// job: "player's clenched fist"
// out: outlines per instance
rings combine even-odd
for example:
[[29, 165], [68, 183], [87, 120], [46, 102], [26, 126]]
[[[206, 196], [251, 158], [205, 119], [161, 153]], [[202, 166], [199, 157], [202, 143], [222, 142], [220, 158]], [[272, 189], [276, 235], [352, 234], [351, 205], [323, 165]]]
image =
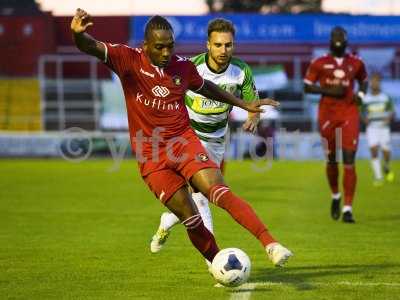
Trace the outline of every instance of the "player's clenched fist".
[[72, 20], [71, 25], [71, 30], [75, 33], [80, 33], [85, 32], [88, 27], [93, 25], [92, 19], [90, 15], [85, 11], [79, 8], [76, 11], [75, 15]]

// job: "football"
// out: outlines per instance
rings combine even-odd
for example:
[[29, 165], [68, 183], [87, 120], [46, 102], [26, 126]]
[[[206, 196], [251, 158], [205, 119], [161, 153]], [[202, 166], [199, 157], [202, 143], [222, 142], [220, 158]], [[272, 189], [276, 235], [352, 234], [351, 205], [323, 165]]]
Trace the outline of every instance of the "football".
[[251, 264], [250, 260], [247, 254], [243, 251], [237, 248], [227, 248], [218, 252], [218, 253], [214, 258], [212, 262], [211, 269], [213, 275], [216, 281], [221, 284], [228, 287], [235, 287], [240, 285], [246, 282], [250, 276]]

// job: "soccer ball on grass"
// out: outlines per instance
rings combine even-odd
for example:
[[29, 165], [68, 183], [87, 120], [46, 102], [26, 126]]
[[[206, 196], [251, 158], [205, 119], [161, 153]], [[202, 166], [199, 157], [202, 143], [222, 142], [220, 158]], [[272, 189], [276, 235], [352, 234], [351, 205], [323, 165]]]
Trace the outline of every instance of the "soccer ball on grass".
[[230, 287], [235, 287], [240, 285], [246, 282], [250, 276], [251, 264], [250, 260], [247, 254], [241, 250], [237, 248], [227, 248], [218, 252], [214, 258], [211, 267], [211, 271], [216, 281], [225, 286]]

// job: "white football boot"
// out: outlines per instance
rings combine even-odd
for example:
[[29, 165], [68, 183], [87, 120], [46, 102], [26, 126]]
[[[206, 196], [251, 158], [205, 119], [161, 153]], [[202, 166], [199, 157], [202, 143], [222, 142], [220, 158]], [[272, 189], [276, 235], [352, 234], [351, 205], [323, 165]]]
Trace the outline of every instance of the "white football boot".
[[151, 240], [150, 247], [150, 249], [152, 253], [156, 253], [160, 251], [163, 247], [170, 233], [166, 230], [162, 228], [158, 228], [157, 232], [154, 234]]
[[161, 215], [160, 221], [160, 225], [157, 231], [153, 236], [151, 240], [150, 247], [151, 252], [154, 253], [161, 251], [170, 233], [170, 230], [176, 220], [173, 220], [173, 222], [166, 222], [173, 217], [177, 219], [175, 215], [174, 215], [170, 213], [166, 212]]
[[290, 257], [294, 254], [289, 250], [278, 243], [273, 243], [266, 246], [266, 251], [269, 258], [275, 266], [279, 267], [283, 267]]

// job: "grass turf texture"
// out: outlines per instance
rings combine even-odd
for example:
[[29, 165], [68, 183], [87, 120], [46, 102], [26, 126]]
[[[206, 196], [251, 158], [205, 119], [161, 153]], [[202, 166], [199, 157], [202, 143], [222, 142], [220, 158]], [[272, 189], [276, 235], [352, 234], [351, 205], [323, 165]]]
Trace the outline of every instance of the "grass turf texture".
[[[359, 180], [354, 210], [356, 225], [332, 221], [329, 215], [330, 198], [322, 162], [274, 162], [271, 169], [263, 173], [255, 172], [251, 162], [228, 162], [226, 179], [236, 193], [249, 200], [275, 236], [294, 252], [295, 256], [284, 269], [273, 268], [260, 244], [254, 238], [232, 220], [223, 210], [213, 207], [216, 236], [220, 248], [237, 247], [247, 252], [252, 261], [252, 272], [249, 284], [237, 290], [213, 287], [214, 281], [207, 271], [203, 259], [191, 245], [182, 226], [175, 228], [162, 252], [154, 255], [149, 252], [149, 241], [157, 227], [163, 208], [147, 189], [137, 172], [136, 161], [126, 160], [118, 171], [110, 172], [111, 160], [92, 160], [77, 164], [55, 160], [0, 160], [0, 299], [220, 299], [247, 299], [251, 295], [251, 299], [385, 299], [400, 299], [400, 186], [398, 182], [378, 188], [372, 187], [372, 175], [367, 161], [358, 161]], [[393, 162], [393, 170], [400, 176], [400, 162]]]

